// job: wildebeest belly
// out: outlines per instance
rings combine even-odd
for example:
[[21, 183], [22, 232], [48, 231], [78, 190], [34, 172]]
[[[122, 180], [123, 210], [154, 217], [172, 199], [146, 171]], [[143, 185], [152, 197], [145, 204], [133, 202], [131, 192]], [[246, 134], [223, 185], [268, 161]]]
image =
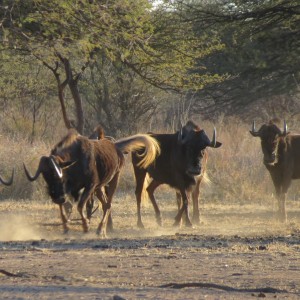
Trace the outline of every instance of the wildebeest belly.
[[166, 184], [176, 189], [185, 188], [183, 189], [188, 189], [190, 186], [195, 184], [195, 178], [187, 175], [187, 174], [180, 172], [175, 171], [177, 170], [164, 168], [157, 169], [153, 166], [148, 169], [149, 176], [162, 184]]

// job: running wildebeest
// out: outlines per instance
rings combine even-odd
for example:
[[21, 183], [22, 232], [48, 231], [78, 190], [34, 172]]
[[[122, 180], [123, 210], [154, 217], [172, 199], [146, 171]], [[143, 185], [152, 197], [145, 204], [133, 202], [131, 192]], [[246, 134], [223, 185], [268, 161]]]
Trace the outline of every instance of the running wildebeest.
[[212, 141], [208, 137], [204, 131], [192, 121], [188, 121], [186, 125], [178, 132], [173, 134], [150, 134], [159, 143], [161, 151], [154, 162], [146, 168], [139, 166], [140, 159], [139, 152], [132, 152], [132, 160], [136, 182], [136, 189], [135, 191], [137, 203], [138, 227], [144, 228], [141, 218], [141, 201], [145, 178], [147, 174], [153, 179], [146, 189], [155, 211], [157, 223], [161, 226], [161, 214], [154, 196], [154, 192], [159, 185], [163, 184], [167, 184], [179, 191], [182, 199], [181, 205], [175, 218], [175, 226], [179, 225], [184, 212], [186, 226], [192, 226], [189, 216], [188, 207], [188, 198], [190, 190], [196, 185], [200, 184], [200, 180], [203, 174], [202, 172], [203, 164], [205, 165], [207, 157], [206, 150], [207, 147], [217, 148], [221, 146], [220, 142], [216, 141], [216, 133], [215, 128]]
[[[193, 207], [193, 212], [192, 223], [194, 224], [198, 224], [200, 223], [200, 219], [199, 202], [200, 186], [201, 182], [210, 182], [209, 178], [207, 176], [206, 171], [208, 156], [207, 148], [203, 152], [203, 154], [201, 172], [199, 176], [195, 176], [195, 179], [196, 183], [191, 188], [187, 190], [188, 195], [189, 194], [188, 198], [193, 200], [192, 201]], [[188, 122], [183, 128], [183, 130], [200, 130], [199, 126], [195, 124], [192, 122]], [[176, 191], [176, 197], [177, 201], [178, 209], [179, 210], [182, 204], [182, 199], [181, 195], [179, 191]]]
[[107, 220], [110, 214], [112, 198], [117, 186], [121, 169], [124, 163], [124, 157], [123, 152], [135, 151], [140, 149], [144, 149], [140, 162], [141, 166], [146, 167], [154, 161], [156, 156], [159, 152], [159, 146], [155, 139], [145, 134], [139, 134], [118, 140], [113, 142], [105, 138], [98, 140], [92, 140], [80, 135], [74, 130], [70, 130], [68, 134], [52, 149], [50, 156], [45, 156], [41, 157], [38, 168], [34, 176], [31, 176], [24, 163], [25, 174], [30, 181], [34, 181], [42, 174], [48, 186], [48, 192], [53, 202], [59, 205], [63, 224], [64, 232], [68, 231], [67, 219], [64, 213], [63, 206], [65, 202], [65, 195], [69, 194], [75, 199], [79, 199], [77, 207], [81, 217], [84, 232], [87, 232], [89, 227], [84, 208], [91, 197], [95, 194], [102, 203], [103, 216], [97, 230], [98, 234], [106, 235], [106, 230]]
[[[113, 138], [106, 136], [103, 128], [99, 123], [93, 130], [93, 131], [88, 138], [94, 140], [99, 140], [104, 138], [108, 138], [112, 140], [114, 140]], [[96, 211], [98, 207], [96, 207], [93, 212], [94, 201], [94, 197], [92, 196], [89, 200], [86, 205], [87, 213], [87, 217], [90, 221], [92, 214]], [[68, 201], [64, 203], [63, 207], [65, 210], [67, 216], [70, 216], [72, 212], [73, 207], [73, 203]], [[111, 215], [110, 213], [108, 220], [108, 226], [111, 231], [112, 229], [112, 220]], [[74, 203], [75, 202], [79, 199], [73, 199]]]
[[293, 179], [300, 179], [300, 135], [296, 134], [292, 134], [288, 132], [285, 120], [282, 132], [275, 123], [275, 120], [270, 120], [268, 124], [263, 124], [257, 132], [255, 128], [255, 122], [253, 122], [252, 129], [250, 132], [254, 137], [259, 137], [261, 141], [261, 146], [263, 154], [263, 162], [269, 172], [275, 188], [278, 205], [278, 216], [280, 221], [286, 222], [287, 218], [286, 209], [286, 194]]

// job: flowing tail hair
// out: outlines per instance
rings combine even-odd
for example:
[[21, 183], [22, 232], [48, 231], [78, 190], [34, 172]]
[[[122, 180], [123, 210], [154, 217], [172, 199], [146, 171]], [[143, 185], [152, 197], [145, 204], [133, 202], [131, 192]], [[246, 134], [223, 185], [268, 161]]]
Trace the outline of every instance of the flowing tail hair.
[[138, 165], [139, 166], [145, 168], [149, 166], [156, 158], [160, 153], [160, 149], [159, 144], [156, 139], [147, 134], [137, 134], [132, 136], [120, 139], [115, 142], [116, 147], [122, 151], [124, 153], [144, 149], [143, 153], [139, 154], [142, 158]]

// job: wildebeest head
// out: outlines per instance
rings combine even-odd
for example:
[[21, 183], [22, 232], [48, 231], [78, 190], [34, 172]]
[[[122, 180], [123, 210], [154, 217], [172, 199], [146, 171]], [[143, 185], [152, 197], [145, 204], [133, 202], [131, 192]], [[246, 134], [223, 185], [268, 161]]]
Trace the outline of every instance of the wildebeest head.
[[214, 129], [212, 141], [211, 142], [204, 130], [201, 129], [195, 124], [190, 120], [178, 133], [178, 143], [180, 147], [185, 165], [185, 171], [187, 175], [193, 176], [197, 176], [201, 174], [202, 160], [205, 154], [205, 149], [208, 147], [217, 148], [221, 146], [222, 144], [216, 140], [216, 130]]
[[52, 156], [42, 156], [40, 160], [38, 168], [34, 176], [31, 176], [24, 163], [24, 167], [25, 173], [29, 181], [34, 181], [38, 178], [41, 173], [47, 185], [49, 195], [54, 203], [58, 204], [62, 204], [66, 201], [65, 197], [63, 177], [62, 166], [68, 167], [69, 163], [64, 162], [58, 157]]
[[284, 137], [288, 134], [286, 122], [284, 120], [284, 127], [283, 131], [280, 130], [275, 123], [274, 123], [272, 119], [268, 124], [263, 124], [257, 132], [255, 128], [255, 123], [253, 120], [252, 130], [249, 132], [255, 137], [259, 137], [261, 140], [261, 145], [264, 157], [263, 159], [265, 165], [273, 165], [277, 163], [278, 161], [278, 147], [280, 139], [280, 138]]

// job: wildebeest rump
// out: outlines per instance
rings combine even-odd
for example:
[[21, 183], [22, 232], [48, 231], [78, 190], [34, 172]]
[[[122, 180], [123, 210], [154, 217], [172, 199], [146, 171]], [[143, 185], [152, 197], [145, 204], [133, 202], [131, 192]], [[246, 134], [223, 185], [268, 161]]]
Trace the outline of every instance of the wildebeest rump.
[[138, 218], [137, 225], [144, 228], [141, 218], [141, 201], [145, 178], [148, 173], [152, 180], [146, 189], [155, 210], [157, 223], [161, 225], [161, 215], [154, 196], [154, 192], [157, 187], [162, 184], [167, 184], [179, 191], [182, 198], [182, 204], [176, 216], [174, 225], [179, 225], [184, 212], [187, 226], [192, 226], [191, 222], [189, 218], [188, 205], [188, 193], [201, 175], [203, 160], [206, 161], [206, 155], [205, 148], [210, 147], [217, 148], [221, 146], [221, 143], [216, 141], [216, 131], [214, 130], [213, 140], [211, 142], [204, 130], [200, 129], [194, 122], [188, 121], [186, 125], [178, 132], [173, 134], [151, 134], [151, 136], [157, 140], [160, 146], [161, 151], [154, 162], [148, 168], [143, 168], [138, 165], [140, 160], [139, 156], [137, 152], [132, 152], [132, 160], [136, 181], [136, 189], [135, 191], [137, 203], [137, 212]]
[[88, 222], [86, 217], [84, 208], [87, 202], [95, 193], [101, 202], [103, 210], [103, 216], [97, 230], [98, 234], [106, 235], [106, 229], [107, 219], [110, 213], [112, 198], [117, 186], [121, 168], [124, 163], [124, 157], [123, 152], [129, 152], [133, 150], [144, 149], [141, 165], [145, 167], [151, 163], [159, 152], [159, 147], [156, 141], [148, 135], [142, 134], [132, 136], [113, 142], [105, 138], [98, 140], [91, 140], [78, 134], [78, 133], [72, 130], [52, 150], [50, 156], [43, 156], [40, 160], [38, 168], [34, 176], [31, 176], [24, 165], [26, 176], [31, 181], [36, 180], [41, 172], [48, 186], [48, 192], [53, 202], [59, 205], [65, 233], [68, 231], [67, 220], [62, 206], [65, 201], [65, 194], [69, 194], [79, 201], [77, 207], [80, 214], [84, 231], [88, 232]]
[[296, 134], [292, 134], [288, 132], [286, 123], [284, 122], [283, 131], [281, 131], [274, 120], [270, 120], [268, 124], [263, 124], [258, 131], [256, 131], [254, 121], [250, 133], [255, 137], [259, 137], [261, 141], [261, 145], [263, 154], [263, 162], [269, 172], [274, 185], [278, 202], [278, 216], [281, 221], [287, 221], [286, 206], [286, 194], [290, 185], [292, 180], [300, 178], [300, 135]]

